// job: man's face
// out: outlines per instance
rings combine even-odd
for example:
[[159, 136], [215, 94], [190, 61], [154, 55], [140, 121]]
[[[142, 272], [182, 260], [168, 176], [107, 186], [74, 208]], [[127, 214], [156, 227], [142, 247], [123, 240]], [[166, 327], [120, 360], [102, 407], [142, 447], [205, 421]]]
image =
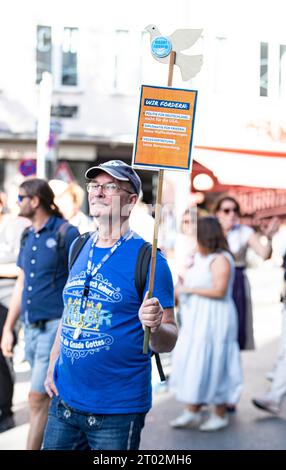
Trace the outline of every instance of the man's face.
[[19, 210], [19, 216], [22, 216], [31, 219], [34, 217], [35, 213], [35, 208], [33, 202], [34, 197], [27, 195], [26, 191], [24, 189], [20, 188], [19, 187], [19, 191], [18, 204], [20, 209]]
[[[117, 180], [106, 173], [102, 172], [97, 175], [91, 182], [88, 196], [90, 211], [90, 215], [98, 219], [105, 219], [117, 221], [121, 216], [125, 216], [130, 213], [126, 209], [127, 205], [136, 203], [137, 195], [129, 193], [131, 189], [127, 182]], [[107, 186], [99, 186], [97, 189], [92, 186], [96, 184], [102, 185], [106, 185], [113, 182], [114, 188], [111, 188]]]

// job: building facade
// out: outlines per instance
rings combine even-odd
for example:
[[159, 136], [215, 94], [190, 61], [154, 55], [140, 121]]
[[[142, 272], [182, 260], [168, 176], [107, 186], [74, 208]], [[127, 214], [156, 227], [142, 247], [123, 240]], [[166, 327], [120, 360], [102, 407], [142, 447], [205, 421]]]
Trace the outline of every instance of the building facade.
[[[60, 2], [27, 0], [24, 5], [16, 0], [12, 0], [0, 19], [0, 183], [8, 187], [19, 182], [23, 176], [23, 161], [36, 159], [37, 126], [39, 111], [39, 85], [43, 72], [51, 72], [53, 80], [50, 136], [47, 143], [49, 159], [48, 171], [51, 177], [60, 162], [67, 162], [74, 177], [81, 182], [85, 169], [92, 163], [114, 158], [131, 161], [138, 111], [140, 83], [167, 86], [167, 67], [153, 60], [149, 48], [149, 37], [143, 28], [152, 21], [157, 24], [163, 34], [168, 35], [178, 28], [204, 28], [203, 37], [188, 53], [204, 53], [204, 64], [202, 70], [191, 82], [182, 82], [177, 69], [174, 75], [174, 86], [199, 90], [195, 128], [193, 158], [205, 165], [212, 160], [212, 150], [202, 152], [199, 146], [255, 149], [284, 152], [286, 137], [286, 36], [283, 20], [283, 2], [279, 0], [265, 2], [267, 7], [262, 9], [259, 2], [228, 2], [224, 0], [178, 0], [175, 7], [172, 1], [164, 1], [164, 7], [148, 0], [138, 6], [137, 2], [108, 0], [101, 6], [90, 0], [82, 0], [81, 4], [64, 0]], [[146, 171], [142, 173], [147, 203], [153, 199], [153, 183], [154, 173]], [[229, 175], [232, 168], [224, 161], [224, 171]], [[243, 179], [243, 168], [240, 177], [236, 170], [236, 176]]]

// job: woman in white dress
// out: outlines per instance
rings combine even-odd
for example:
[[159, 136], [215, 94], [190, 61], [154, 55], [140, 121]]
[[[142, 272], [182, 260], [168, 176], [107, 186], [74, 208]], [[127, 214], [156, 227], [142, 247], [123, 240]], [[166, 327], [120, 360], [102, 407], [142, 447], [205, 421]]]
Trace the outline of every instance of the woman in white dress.
[[[180, 298], [182, 325], [178, 341], [173, 354], [172, 369], [170, 384], [171, 389], [175, 392], [176, 398], [186, 404], [186, 408], [181, 415], [169, 424], [173, 427], [198, 427], [202, 431], [212, 431], [223, 428], [228, 425], [228, 419], [226, 413], [226, 403], [236, 403], [239, 399], [242, 386], [242, 374], [239, 348], [237, 340], [237, 316], [234, 303], [232, 299], [232, 291], [234, 275], [234, 263], [220, 225], [217, 219], [213, 217], [206, 217], [198, 220], [198, 250], [194, 258], [194, 264], [189, 270], [182, 285], [177, 286], [177, 293]], [[202, 404], [214, 405], [214, 411], [206, 422], [202, 424], [202, 415], [201, 410]]]

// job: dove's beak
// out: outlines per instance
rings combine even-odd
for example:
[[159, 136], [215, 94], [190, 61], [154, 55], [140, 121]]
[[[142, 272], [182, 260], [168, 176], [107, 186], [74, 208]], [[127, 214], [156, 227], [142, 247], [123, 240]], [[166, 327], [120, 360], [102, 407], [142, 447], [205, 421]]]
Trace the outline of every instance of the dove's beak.
[[144, 29], [144, 31], [149, 32], [151, 32], [151, 29], [153, 25], [151, 24], [147, 25]]

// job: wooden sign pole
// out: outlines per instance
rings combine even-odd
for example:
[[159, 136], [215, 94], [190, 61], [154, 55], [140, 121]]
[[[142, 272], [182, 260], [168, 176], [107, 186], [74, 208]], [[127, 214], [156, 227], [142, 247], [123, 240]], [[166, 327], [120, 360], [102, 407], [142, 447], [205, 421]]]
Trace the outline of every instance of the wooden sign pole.
[[167, 86], [170, 87], [172, 86], [173, 78], [173, 73], [175, 61], [175, 56], [176, 54], [173, 50], [170, 54], [169, 66], [168, 75], [168, 79]]
[[[151, 266], [149, 283], [148, 290], [148, 298], [153, 298], [154, 283], [156, 263], [157, 248], [158, 242], [158, 236], [160, 220], [161, 212], [161, 208], [162, 194], [164, 174], [164, 170], [160, 169], [158, 175], [157, 190], [155, 210], [155, 222], [153, 239], [151, 261]], [[170, 55], [167, 86], [172, 87], [174, 65], [175, 61], [175, 52], [171, 51]], [[145, 325], [144, 332], [144, 336], [143, 353], [146, 354], [148, 353], [149, 342], [150, 338], [150, 328]]]

